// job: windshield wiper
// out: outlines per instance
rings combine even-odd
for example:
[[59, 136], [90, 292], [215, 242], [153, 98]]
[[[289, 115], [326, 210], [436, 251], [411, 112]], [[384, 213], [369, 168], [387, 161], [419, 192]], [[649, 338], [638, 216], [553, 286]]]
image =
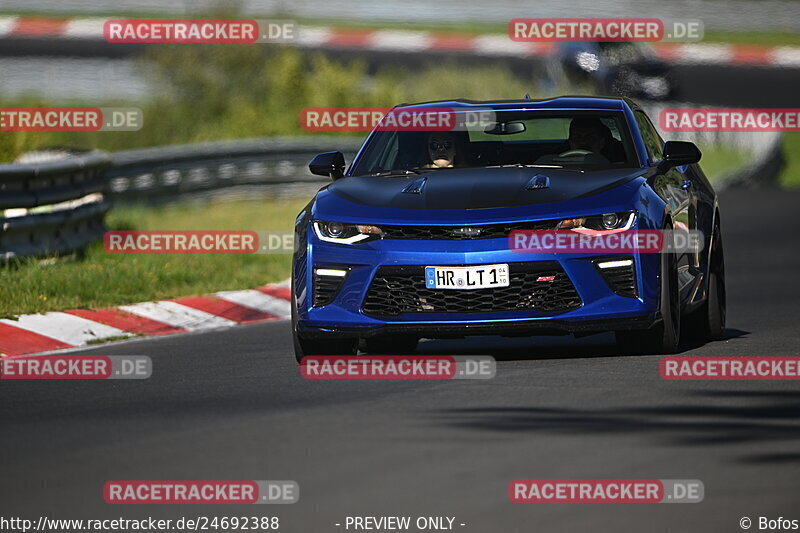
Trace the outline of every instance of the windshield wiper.
[[499, 168], [516, 167], [520, 167], [535, 166], [531, 164], [513, 163], [511, 164], [503, 164], [491, 165], [487, 165], [487, 168]]
[[378, 172], [376, 173], [364, 174], [361, 176], [380, 177], [403, 176], [407, 176], [411, 174], [421, 175], [420, 174], [424, 173], [418, 169], [404, 169], [402, 170], [393, 170]]
[[555, 165], [533, 164], [523, 164], [519, 163], [517, 164], [513, 164], [491, 165], [484, 168], [545, 168], [556, 169], [581, 173], [586, 171], [583, 169], [565, 167], [562, 165]]

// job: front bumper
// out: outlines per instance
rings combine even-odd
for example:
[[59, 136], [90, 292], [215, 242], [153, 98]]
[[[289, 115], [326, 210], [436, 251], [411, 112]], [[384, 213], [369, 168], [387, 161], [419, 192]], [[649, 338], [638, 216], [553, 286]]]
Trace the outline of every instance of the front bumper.
[[[468, 335], [504, 335], [513, 336], [578, 333], [627, 329], [646, 329], [658, 322], [658, 254], [638, 254], [619, 256], [584, 254], [544, 254], [522, 253], [510, 250], [506, 239], [442, 241], [380, 240], [353, 246], [334, 244], [320, 241], [311, 233], [306, 247], [295, 259], [296, 330], [305, 337], [368, 337], [384, 334], [405, 334], [428, 338], [457, 337]], [[477, 265], [505, 263], [535, 263], [539, 262], [556, 263], [570, 279], [580, 298], [579, 307], [562, 312], [545, 312], [532, 309], [459, 313], [419, 312], [379, 317], [364, 313], [363, 306], [369, 287], [380, 267]], [[633, 272], [637, 287], [637, 297], [621, 296], [615, 292], [596, 267], [595, 260], [625, 257], [634, 259]], [[314, 307], [314, 267], [332, 267], [347, 268], [348, 273], [336, 295], [326, 305]]]
[[321, 327], [302, 322], [298, 322], [298, 332], [306, 338], [367, 338], [383, 335], [405, 335], [423, 338], [460, 338], [468, 336], [489, 335], [496, 335], [508, 337], [542, 335], [590, 334], [598, 332], [618, 330], [648, 329], [660, 322], [660, 318], [655, 314], [648, 316], [602, 320], [567, 321], [558, 319], [538, 320], [517, 320], [501, 322], [478, 322], [474, 321], [460, 322], [408, 323], [389, 323], [378, 326], [356, 327]]

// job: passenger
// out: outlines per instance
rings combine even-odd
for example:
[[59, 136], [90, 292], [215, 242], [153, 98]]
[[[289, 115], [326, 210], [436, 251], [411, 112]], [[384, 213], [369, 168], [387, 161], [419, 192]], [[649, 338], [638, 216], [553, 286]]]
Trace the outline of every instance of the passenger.
[[431, 163], [423, 168], [453, 168], [456, 155], [456, 141], [454, 136], [448, 132], [433, 132], [428, 135], [428, 153]]

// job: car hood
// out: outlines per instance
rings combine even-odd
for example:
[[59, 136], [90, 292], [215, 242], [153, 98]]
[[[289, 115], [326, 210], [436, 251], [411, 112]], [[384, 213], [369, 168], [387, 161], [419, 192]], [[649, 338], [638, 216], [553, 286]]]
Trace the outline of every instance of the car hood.
[[[591, 196], [624, 184], [642, 175], [643, 169], [621, 169], [579, 172], [560, 169], [525, 167], [481, 168], [436, 170], [419, 175], [392, 177], [357, 176], [339, 179], [327, 187], [327, 193], [357, 204], [371, 207], [434, 210], [462, 210], [525, 206], [562, 202]], [[528, 189], [528, 186], [536, 175], [546, 177], [537, 179], [539, 183], [546, 182], [548, 187]], [[404, 192], [410, 187], [424, 182], [419, 193]]]

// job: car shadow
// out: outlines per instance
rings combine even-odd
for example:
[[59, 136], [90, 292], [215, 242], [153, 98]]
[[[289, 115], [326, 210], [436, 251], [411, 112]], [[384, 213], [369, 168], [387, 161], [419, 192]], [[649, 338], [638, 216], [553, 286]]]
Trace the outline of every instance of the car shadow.
[[[696, 335], [689, 334], [682, 336], [680, 350], [683, 352], [700, 348], [704, 346], [710, 345], [718, 341], [711, 341], [697, 340]], [[730, 328], [726, 328], [723, 333], [723, 337], [720, 341], [724, 341], [741, 338], [745, 338], [752, 332], [743, 330]]]
[[696, 405], [663, 405], [648, 407], [582, 409], [543, 407], [508, 407], [450, 408], [431, 412], [432, 422], [462, 429], [476, 430], [501, 434], [516, 433], [572, 435], [577, 437], [595, 435], [648, 435], [667, 446], [712, 446], [722, 452], [736, 446], [769, 443], [782, 444], [783, 451], [767, 452], [760, 451], [734, 455], [736, 462], [755, 464], [796, 464], [800, 457], [800, 452], [788, 451], [784, 448], [797, 449], [800, 442], [800, 391], [743, 390], [704, 390], [687, 392], [686, 397], [698, 400]]
[[[632, 354], [619, 348], [616, 344], [613, 333], [601, 333], [574, 339], [571, 335], [561, 336], [516, 337], [478, 336], [461, 339], [444, 339], [440, 340], [426, 339], [420, 342], [416, 353], [422, 355], [491, 355], [498, 361], [539, 360], [575, 358], [589, 358], [640, 355], [656, 355], [646, 353]], [[689, 339], [683, 339], [678, 354], [697, 349], [711, 343]], [[743, 338], [751, 332], [737, 329], [726, 329], [723, 340]]]

